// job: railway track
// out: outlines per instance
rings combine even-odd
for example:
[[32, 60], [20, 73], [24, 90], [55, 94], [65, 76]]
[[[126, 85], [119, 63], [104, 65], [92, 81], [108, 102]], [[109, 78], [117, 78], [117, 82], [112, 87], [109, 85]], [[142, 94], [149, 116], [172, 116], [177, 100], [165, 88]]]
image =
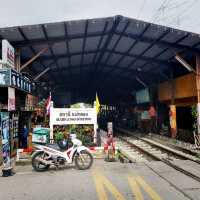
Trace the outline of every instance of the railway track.
[[[118, 136], [116, 142], [118, 144], [120, 144], [120, 141], [125, 147], [125, 143], [129, 151], [126, 156], [133, 162], [135, 162], [139, 161], [144, 162], [148, 167], [148, 163], [147, 161], [155, 160], [160, 161], [180, 172], [199, 182], [200, 182], [200, 174], [196, 174], [193, 172], [186, 169], [184, 169], [184, 166], [182, 167], [176, 164], [177, 159], [178, 160], [189, 160], [194, 163], [200, 167], [200, 162], [194, 158], [181, 153], [176, 151], [172, 152], [168, 147], [166, 148], [162, 146], [156, 146], [155, 143], [151, 145], [150, 141], [146, 141], [138, 137], [131, 135], [126, 136], [122, 135], [124, 136]], [[135, 154], [135, 151], [137, 156], [139, 154], [142, 159], [137, 160], [137, 158], [134, 154]], [[126, 149], [124, 149], [124, 152], [126, 152]], [[123, 146], [120, 147], [123, 148]]]

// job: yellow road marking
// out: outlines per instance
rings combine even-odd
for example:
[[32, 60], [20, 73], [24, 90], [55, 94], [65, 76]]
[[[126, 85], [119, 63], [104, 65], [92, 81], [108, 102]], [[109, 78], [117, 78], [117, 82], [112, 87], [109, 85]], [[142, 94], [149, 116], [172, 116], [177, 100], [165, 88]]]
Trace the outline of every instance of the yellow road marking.
[[128, 176], [128, 180], [134, 194], [135, 194], [136, 200], [143, 200], [143, 197], [139, 187], [138, 184], [143, 188], [146, 193], [150, 196], [152, 200], [162, 200], [160, 196], [148, 185], [142, 177], [138, 176]]
[[93, 172], [93, 178], [95, 183], [96, 189], [98, 196], [99, 200], [108, 200], [106, 193], [104, 189], [104, 187], [102, 183], [98, 178], [98, 176], [96, 176]]
[[108, 200], [106, 193], [105, 188], [107, 188], [115, 198], [117, 200], [125, 200], [125, 198], [123, 196], [111, 182], [104, 176], [98, 172], [96, 171], [93, 172], [93, 177], [95, 184], [97, 193], [98, 193], [99, 200]]
[[147, 184], [142, 177], [138, 176], [137, 175], [136, 179], [143, 188], [149, 195], [153, 200], [161, 200], [161, 197]]
[[136, 200], [143, 200], [143, 197], [141, 192], [139, 186], [134, 177], [130, 177], [129, 175], [128, 180], [129, 184], [131, 187], [133, 193], [134, 193]]

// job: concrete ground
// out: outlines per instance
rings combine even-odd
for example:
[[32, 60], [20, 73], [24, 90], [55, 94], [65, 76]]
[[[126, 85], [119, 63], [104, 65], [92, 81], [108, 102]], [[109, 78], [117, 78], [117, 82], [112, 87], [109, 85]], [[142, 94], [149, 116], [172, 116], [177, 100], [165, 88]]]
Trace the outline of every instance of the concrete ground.
[[0, 177], [0, 199], [5, 200], [67, 200], [111, 200], [115, 199], [120, 200], [145, 200], [149, 199], [158, 200], [181, 200], [192, 199], [196, 200], [200, 199], [200, 183], [175, 170], [161, 162], [155, 161], [154, 162], [130, 164], [130, 163], [123, 164], [118, 162], [109, 163], [99, 159], [94, 161], [94, 164], [90, 170], [83, 171], [77, 170], [72, 166], [62, 169], [54, 170], [56, 169], [50, 169], [49, 171], [40, 173], [33, 171], [30, 165], [26, 166], [16, 166], [16, 173], [14, 176], [5, 178]]

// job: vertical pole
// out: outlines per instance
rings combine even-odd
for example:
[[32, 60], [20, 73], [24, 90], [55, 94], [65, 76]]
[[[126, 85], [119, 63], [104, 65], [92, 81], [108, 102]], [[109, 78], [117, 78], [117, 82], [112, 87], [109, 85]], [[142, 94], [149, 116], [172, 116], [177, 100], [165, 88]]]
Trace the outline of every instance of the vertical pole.
[[50, 121], [50, 143], [54, 143], [53, 130], [53, 123], [52, 118], [54, 105], [53, 107], [53, 101], [51, 101], [50, 110], [50, 118], [49, 123]]
[[97, 141], [97, 130], [98, 126], [97, 121], [97, 117], [98, 115], [96, 107], [96, 101], [94, 101], [94, 106], [93, 110], [94, 108], [95, 117], [94, 128], [94, 132], [93, 141], [96, 145]]
[[198, 137], [200, 137], [200, 57], [198, 54], [196, 57], [196, 79], [197, 95], [197, 111], [198, 115], [197, 122], [197, 127]]
[[21, 64], [20, 55], [20, 49], [18, 48], [16, 49], [15, 62], [15, 68], [19, 73]]
[[171, 72], [171, 102], [169, 115], [170, 121], [170, 125], [171, 137], [174, 138], [176, 137], [177, 133], [176, 115], [176, 111], [175, 98], [175, 83], [174, 79], [173, 70]]

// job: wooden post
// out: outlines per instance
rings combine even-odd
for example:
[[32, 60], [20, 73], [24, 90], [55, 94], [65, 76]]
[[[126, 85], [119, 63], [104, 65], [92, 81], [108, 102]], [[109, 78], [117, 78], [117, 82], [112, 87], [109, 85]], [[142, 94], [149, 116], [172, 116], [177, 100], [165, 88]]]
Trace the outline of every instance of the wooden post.
[[171, 102], [169, 114], [170, 121], [170, 125], [171, 137], [174, 138], [176, 137], [177, 133], [176, 115], [176, 111], [175, 98], [175, 83], [173, 74], [173, 70], [172, 69], [171, 76]]
[[200, 57], [198, 54], [196, 57], [196, 79], [197, 95], [197, 111], [198, 115], [197, 122], [197, 131], [199, 139], [200, 137]]
[[15, 62], [15, 68], [19, 73], [20, 70], [21, 62], [20, 58], [20, 54], [21, 52], [19, 48], [16, 49]]

